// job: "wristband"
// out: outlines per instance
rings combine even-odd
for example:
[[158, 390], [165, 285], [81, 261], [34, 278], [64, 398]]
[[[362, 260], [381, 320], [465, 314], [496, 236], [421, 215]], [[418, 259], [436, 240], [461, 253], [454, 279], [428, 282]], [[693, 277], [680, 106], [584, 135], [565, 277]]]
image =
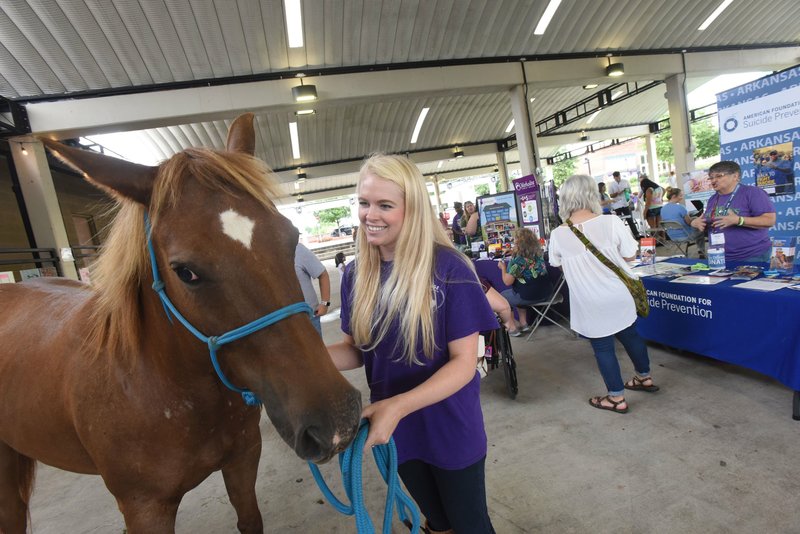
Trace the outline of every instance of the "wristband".
[[737, 226], [743, 226], [745, 221], [744, 222], [744, 217], [740, 216], [739, 219]]

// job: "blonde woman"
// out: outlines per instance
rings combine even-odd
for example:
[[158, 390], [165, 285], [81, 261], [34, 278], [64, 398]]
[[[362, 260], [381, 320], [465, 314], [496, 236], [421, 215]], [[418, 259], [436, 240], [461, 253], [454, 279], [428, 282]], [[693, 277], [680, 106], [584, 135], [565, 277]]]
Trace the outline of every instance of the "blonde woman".
[[399, 475], [424, 514], [431, 532], [494, 533], [486, 506], [485, 481], [486, 436], [479, 397], [479, 378], [475, 368], [479, 331], [498, 327], [469, 259], [456, 251], [433, 212], [423, 176], [414, 164], [402, 156], [374, 155], [362, 165], [357, 189], [360, 229], [355, 261], [347, 265], [341, 288], [341, 326], [345, 337], [342, 342], [328, 347], [338, 369], [352, 369], [364, 365], [370, 389], [370, 402], [361, 415], [371, 421], [366, 446], [386, 443], [393, 436], [398, 449]]
[[514, 246], [513, 253], [507, 264], [502, 261], [498, 262], [498, 267], [501, 271], [504, 284], [513, 286], [500, 294], [506, 298], [511, 305], [517, 307], [519, 321], [522, 326], [519, 330], [510, 332], [512, 336], [517, 337], [530, 330], [527, 321], [527, 312], [524, 305], [539, 302], [550, 296], [553, 290], [544, 259], [542, 248], [535, 234], [529, 228], [518, 228], [513, 231]]
[[460, 220], [460, 224], [463, 232], [467, 239], [468, 244], [469, 243], [482, 240], [480, 220], [479, 214], [474, 203], [471, 201], [466, 201], [464, 204], [464, 213]]

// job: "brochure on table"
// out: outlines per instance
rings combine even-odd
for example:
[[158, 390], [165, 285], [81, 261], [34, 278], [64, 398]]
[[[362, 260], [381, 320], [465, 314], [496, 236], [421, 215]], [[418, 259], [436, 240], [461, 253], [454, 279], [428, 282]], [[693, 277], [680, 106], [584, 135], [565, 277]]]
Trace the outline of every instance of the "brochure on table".
[[787, 237], [785, 238], [773, 238], [770, 261], [770, 270], [783, 274], [788, 274], [793, 272], [794, 268], [796, 244], [796, 237]]

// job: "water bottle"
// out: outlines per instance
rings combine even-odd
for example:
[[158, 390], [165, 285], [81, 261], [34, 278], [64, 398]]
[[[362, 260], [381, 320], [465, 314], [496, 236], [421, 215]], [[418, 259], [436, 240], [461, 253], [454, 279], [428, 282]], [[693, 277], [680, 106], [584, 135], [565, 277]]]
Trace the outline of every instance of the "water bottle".
[[708, 259], [708, 265], [710, 269], [725, 269], [725, 253], [724, 248], [720, 247], [716, 247], [714, 248], [710, 248], [707, 255]]

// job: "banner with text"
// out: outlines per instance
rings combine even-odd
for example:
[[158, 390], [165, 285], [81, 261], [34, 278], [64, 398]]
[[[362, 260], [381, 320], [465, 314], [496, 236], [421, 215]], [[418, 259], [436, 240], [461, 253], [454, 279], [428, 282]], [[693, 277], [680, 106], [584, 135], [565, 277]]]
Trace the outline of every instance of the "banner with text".
[[717, 94], [718, 117], [720, 128], [721, 160], [734, 160], [742, 167], [742, 183], [759, 186], [769, 194], [776, 207], [777, 219], [776, 225], [769, 231], [772, 236], [794, 236], [800, 233], [800, 193], [796, 192], [796, 181], [800, 173], [800, 65], [798, 65]]

